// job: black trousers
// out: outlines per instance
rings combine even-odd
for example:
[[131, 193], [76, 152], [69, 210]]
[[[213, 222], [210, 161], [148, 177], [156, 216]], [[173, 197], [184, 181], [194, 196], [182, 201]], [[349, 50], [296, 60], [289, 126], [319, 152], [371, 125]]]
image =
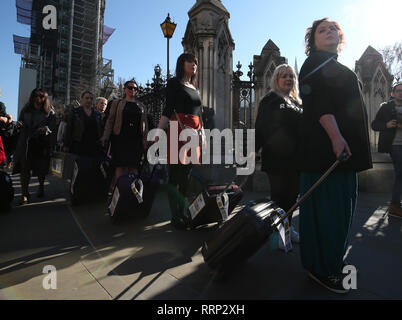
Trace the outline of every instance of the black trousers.
[[177, 223], [185, 223], [189, 219], [185, 214], [185, 210], [188, 204], [186, 197], [186, 192], [188, 188], [189, 180], [189, 175], [192, 165], [170, 164], [169, 167], [169, 177], [168, 188], [167, 193], [172, 216], [172, 222]]
[[[286, 212], [291, 208], [296, 201], [299, 193], [299, 172], [295, 171], [288, 172], [267, 172], [270, 184], [271, 190], [271, 199], [281, 208]], [[288, 218], [291, 224], [292, 215], [291, 213]]]

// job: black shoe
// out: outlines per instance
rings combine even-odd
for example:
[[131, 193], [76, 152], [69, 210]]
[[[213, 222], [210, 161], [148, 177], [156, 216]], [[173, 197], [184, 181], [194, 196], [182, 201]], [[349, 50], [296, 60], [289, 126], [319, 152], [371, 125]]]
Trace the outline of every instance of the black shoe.
[[308, 275], [315, 281], [329, 290], [336, 293], [343, 294], [347, 293], [351, 290], [349, 289], [345, 289], [343, 286], [343, 278], [340, 276], [333, 276], [321, 277], [308, 272]]

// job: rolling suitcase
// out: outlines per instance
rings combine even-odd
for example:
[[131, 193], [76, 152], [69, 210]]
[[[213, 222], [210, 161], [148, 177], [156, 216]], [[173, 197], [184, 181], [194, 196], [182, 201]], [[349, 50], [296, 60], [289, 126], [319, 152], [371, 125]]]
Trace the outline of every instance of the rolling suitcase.
[[131, 174], [123, 175], [118, 179], [108, 206], [108, 211], [110, 219], [113, 224], [130, 217], [137, 218], [144, 218], [148, 216], [151, 210], [154, 198], [160, 184], [158, 170], [158, 166], [153, 166], [150, 170], [142, 171], [140, 175]]
[[246, 206], [229, 220], [222, 224], [220, 228], [213, 234], [212, 238], [205, 242], [202, 249], [202, 253], [205, 261], [211, 269], [220, 270], [226, 270], [232, 266], [252, 256], [267, 240], [275, 230], [272, 224], [283, 216], [283, 210], [276, 206], [274, 202], [267, 198], [254, 201], [248, 202]]
[[192, 199], [186, 213], [189, 218], [189, 227], [192, 229], [196, 228], [200, 226], [212, 223], [220, 223], [228, 219], [228, 218], [236, 206], [241, 200], [243, 196], [242, 186], [246, 183], [247, 179], [239, 186], [232, 181], [226, 185], [222, 184], [221, 185], [211, 184], [198, 172], [195, 170], [190, 171], [190, 180], [191, 178], [190, 189], [189, 193], [193, 194]]
[[226, 220], [243, 197], [243, 191], [237, 184], [230, 184], [229, 186], [219, 185], [208, 185], [194, 200], [189, 207], [190, 224], [190, 228], [195, 228], [199, 226], [217, 222], [219, 223]]
[[303, 202], [311, 193], [335, 168], [346, 155], [344, 152], [324, 174], [286, 213], [273, 202], [267, 198], [247, 203], [245, 207], [230, 219], [223, 223], [214, 233], [210, 239], [203, 244], [202, 253], [204, 260], [211, 269], [222, 272], [228, 271], [235, 265], [246, 260], [254, 254], [269, 238], [272, 233], [276, 231], [280, 232], [285, 240], [285, 245], [289, 244], [290, 232], [287, 216]]
[[14, 198], [14, 191], [11, 178], [10, 175], [5, 172], [0, 170], [0, 196], [1, 194], [0, 201], [0, 212], [4, 212], [10, 210], [11, 208], [11, 204]]
[[109, 184], [107, 179], [102, 172], [101, 166], [103, 163], [103, 159], [99, 157], [80, 156], [74, 160], [74, 167], [70, 187], [72, 205], [77, 205], [87, 201], [106, 197]]

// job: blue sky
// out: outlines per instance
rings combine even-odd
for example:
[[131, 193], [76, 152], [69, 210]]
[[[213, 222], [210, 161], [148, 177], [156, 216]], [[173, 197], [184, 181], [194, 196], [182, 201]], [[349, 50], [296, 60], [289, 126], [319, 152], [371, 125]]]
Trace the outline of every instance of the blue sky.
[[[253, 55], [259, 55], [266, 42], [271, 38], [281, 50], [281, 55], [287, 57], [289, 64], [293, 65], [296, 57], [299, 69], [306, 58], [304, 52], [304, 36], [306, 28], [310, 26], [314, 20], [324, 17], [329, 17], [339, 22], [345, 34], [347, 44], [338, 60], [352, 69], [369, 44], [377, 49], [402, 40], [400, 29], [400, 15], [402, 8], [402, 0], [345, 0], [331, 1], [327, 0], [285, 1], [253, 0], [244, 1], [236, 0], [221, 0], [230, 13], [229, 27], [235, 43], [235, 50], [233, 54], [234, 69], [239, 59], [243, 66], [242, 71], [248, 71], [247, 66], [253, 59]], [[173, 74], [177, 57], [183, 52], [181, 43], [188, 20], [188, 12], [196, 0], [106, 0], [105, 24], [116, 29], [103, 48], [103, 58], [112, 59], [116, 83], [119, 77], [128, 79], [134, 76], [142, 85], [152, 78], [154, 65], [160, 64], [166, 75], [166, 40], [163, 36], [160, 26], [169, 12], [172, 19], [177, 25], [174, 36], [170, 41], [170, 69]], [[5, 103], [8, 111], [15, 117], [17, 111], [20, 56], [14, 53], [12, 35], [29, 36], [31, 27], [17, 23], [15, 0], [0, 0], [0, 7], [0, 86], [2, 93], [0, 100]]]

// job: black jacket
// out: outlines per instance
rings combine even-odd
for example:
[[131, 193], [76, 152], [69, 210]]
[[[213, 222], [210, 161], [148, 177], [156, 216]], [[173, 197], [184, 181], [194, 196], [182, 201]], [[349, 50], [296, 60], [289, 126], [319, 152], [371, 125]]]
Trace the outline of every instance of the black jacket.
[[[84, 120], [85, 114], [82, 106], [77, 108], [73, 108], [70, 112], [68, 117], [64, 135], [63, 140], [65, 146], [71, 148], [74, 142], [79, 143], [81, 142], [85, 129], [85, 122]], [[103, 121], [100, 112], [93, 108], [92, 113], [93, 111], [95, 116], [97, 127], [97, 134], [99, 138], [102, 137], [103, 131]]]
[[256, 134], [256, 153], [262, 147], [262, 171], [273, 172], [294, 170], [298, 171], [299, 165], [299, 147], [300, 125], [302, 112], [302, 108], [295, 102], [291, 104], [286, 103], [284, 99], [275, 93], [271, 91], [260, 102], [255, 126]]
[[380, 108], [377, 113], [375, 118], [371, 124], [371, 128], [375, 131], [380, 131], [378, 143], [378, 152], [383, 153], [390, 153], [392, 149], [392, 144], [395, 137], [396, 132], [396, 128], [387, 128], [386, 125], [390, 120], [396, 120], [397, 118], [395, 107], [395, 101], [388, 101], [390, 102], [385, 102], [381, 104]]
[[301, 68], [299, 78], [300, 94], [303, 102], [302, 131], [302, 171], [309, 172], [324, 172], [335, 162], [336, 158], [332, 148], [332, 142], [319, 121], [322, 115], [332, 114], [335, 118], [341, 134], [349, 145], [352, 155], [347, 161], [340, 164], [336, 170], [352, 170], [357, 172], [371, 168], [372, 163], [368, 131], [367, 114], [361, 94], [357, 77], [355, 73], [337, 61], [337, 54], [321, 51], [314, 51], [306, 60]]

